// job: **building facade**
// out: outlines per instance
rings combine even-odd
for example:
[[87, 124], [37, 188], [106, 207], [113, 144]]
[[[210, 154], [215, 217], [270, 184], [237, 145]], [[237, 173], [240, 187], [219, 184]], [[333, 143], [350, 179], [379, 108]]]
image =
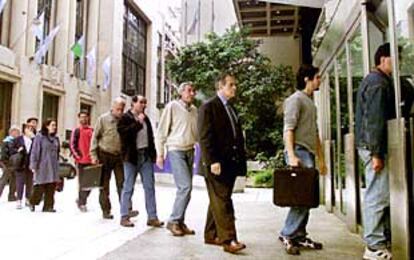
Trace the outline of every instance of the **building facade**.
[[[148, 113], [155, 124], [158, 119], [159, 113], [158, 105], [169, 101], [169, 96], [164, 94], [164, 87], [166, 80], [164, 61], [168, 53], [176, 51], [179, 45], [179, 33], [170, 26], [178, 17], [172, 17], [165, 14], [169, 5], [162, 1], [120, 0], [7, 0], [0, 18], [0, 138], [5, 136], [11, 124], [21, 124], [29, 117], [37, 117], [40, 121], [51, 117], [57, 119], [59, 135], [62, 141], [67, 139], [72, 128], [77, 124], [77, 114], [82, 108], [91, 111], [93, 125], [97, 116], [110, 109], [112, 99], [120, 95], [128, 98], [133, 95], [138, 94], [147, 96], [149, 103]], [[58, 27], [58, 31], [45, 56], [38, 63], [35, 55], [52, 31]], [[81, 52], [72, 51], [76, 43], [80, 44]], [[166, 45], [168, 38], [169, 46]]]

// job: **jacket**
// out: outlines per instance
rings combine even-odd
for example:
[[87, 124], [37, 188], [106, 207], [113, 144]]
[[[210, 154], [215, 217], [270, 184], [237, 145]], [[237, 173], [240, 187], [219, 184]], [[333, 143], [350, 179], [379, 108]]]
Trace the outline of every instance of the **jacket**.
[[390, 77], [380, 71], [376, 70], [367, 75], [362, 81], [357, 93], [357, 98], [355, 122], [356, 136], [356, 144], [358, 148], [363, 148], [369, 150], [372, 156], [377, 156], [381, 158], [384, 158], [387, 152], [387, 121], [391, 119], [395, 118], [395, 97], [393, 85]]
[[91, 164], [92, 160], [91, 159], [90, 150], [91, 142], [93, 134], [93, 128], [92, 128], [88, 126], [81, 126], [77, 128], [75, 128], [72, 132], [72, 133], [70, 141], [70, 149], [76, 163], [81, 164]]
[[247, 169], [246, 157], [244, 145], [244, 139], [240, 122], [240, 120], [237, 121], [236, 126], [236, 137], [234, 137], [231, 122], [224, 105], [218, 96], [215, 96], [202, 105], [199, 110], [198, 121], [198, 130], [199, 142], [201, 150], [201, 157], [199, 170], [202, 175], [210, 174], [210, 166], [214, 163], [220, 162], [222, 173], [214, 178], [221, 179], [233, 178], [235, 176], [245, 176]]
[[34, 179], [34, 184], [41, 184], [54, 183], [59, 181], [58, 171], [59, 167], [59, 155], [60, 149], [59, 138], [56, 136], [49, 136], [38, 133], [35, 138], [32, 145], [32, 149], [30, 157], [30, 169], [35, 170]]
[[[118, 122], [117, 129], [121, 139], [121, 153], [124, 161], [130, 162], [136, 166], [138, 158], [137, 144], [136, 146], [137, 133], [144, 127], [141, 123], [137, 121], [130, 110], [124, 114]], [[145, 121], [147, 125], [148, 145], [148, 155], [152, 162], [156, 162], [156, 153], [154, 141], [154, 136], [152, 127], [148, 116], [146, 116]]]

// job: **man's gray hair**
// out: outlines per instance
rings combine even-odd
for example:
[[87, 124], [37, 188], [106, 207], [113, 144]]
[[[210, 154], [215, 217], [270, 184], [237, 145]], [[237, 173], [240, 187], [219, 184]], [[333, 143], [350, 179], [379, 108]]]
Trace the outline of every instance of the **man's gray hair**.
[[9, 135], [12, 131], [17, 131], [21, 132], [20, 128], [16, 125], [12, 125], [9, 129], [8, 133], [9, 131]]
[[114, 99], [112, 103], [112, 106], [120, 104], [125, 106], [126, 105], [126, 101], [125, 98], [121, 97], [118, 97]]
[[187, 82], [185, 82], [181, 83], [177, 89], [178, 94], [180, 94], [181, 95], [183, 91], [184, 91], [186, 86], [193, 86], [193, 82], [189, 81]]

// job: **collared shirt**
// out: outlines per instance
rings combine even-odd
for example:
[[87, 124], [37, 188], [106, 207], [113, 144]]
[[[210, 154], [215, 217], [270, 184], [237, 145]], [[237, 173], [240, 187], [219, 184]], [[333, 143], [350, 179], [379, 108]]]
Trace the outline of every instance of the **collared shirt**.
[[137, 149], [143, 149], [148, 147], [148, 130], [147, 123], [144, 121], [142, 125], [143, 125], [143, 128], [137, 133], [137, 137], [136, 141]]
[[111, 112], [107, 112], [99, 117], [97, 121], [93, 135], [91, 146], [90, 150], [92, 159], [98, 159], [97, 155], [98, 149], [104, 152], [111, 153], [109, 154], [119, 155], [121, 152], [121, 143], [119, 134], [117, 130], [117, 124], [119, 119], [113, 116]]
[[23, 135], [24, 142], [27, 154], [28, 152], [29, 154], [31, 147], [33, 141], [32, 138], [26, 137], [28, 136]]

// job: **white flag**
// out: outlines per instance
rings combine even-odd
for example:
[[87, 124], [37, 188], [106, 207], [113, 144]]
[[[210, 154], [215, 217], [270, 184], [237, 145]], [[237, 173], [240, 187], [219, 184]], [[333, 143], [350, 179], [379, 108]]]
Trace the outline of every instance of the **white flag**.
[[106, 91], [109, 87], [111, 80], [111, 60], [109, 56], [104, 60], [102, 67], [104, 74], [103, 90]]
[[197, 10], [196, 10], [191, 24], [188, 29], [186, 27], [187, 31], [187, 34], [191, 34], [190, 35], [195, 33], [197, 27], [196, 27], [199, 22], [200, 18], [199, 16], [200, 14], [200, 3], [199, 1], [197, 8]]
[[42, 45], [44, 34], [44, 24], [45, 16], [44, 18], [45, 13], [43, 11], [38, 17], [33, 20], [31, 30], [32, 32], [35, 36], [40, 42]]
[[86, 79], [89, 86], [92, 86], [93, 84], [94, 77], [96, 68], [96, 47], [93, 47], [86, 57], [87, 59], [87, 77]]
[[44, 41], [35, 54], [35, 59], [36, 63], [40, 64], [42, 63], [42, 59], [46, 54], [53, 40], [58, 33], [60, 28], [60, 26], [56, 26], [49, 34]]
[[1, 14], [7, 2], [7, 0], [0, 0], [0, 14]]

